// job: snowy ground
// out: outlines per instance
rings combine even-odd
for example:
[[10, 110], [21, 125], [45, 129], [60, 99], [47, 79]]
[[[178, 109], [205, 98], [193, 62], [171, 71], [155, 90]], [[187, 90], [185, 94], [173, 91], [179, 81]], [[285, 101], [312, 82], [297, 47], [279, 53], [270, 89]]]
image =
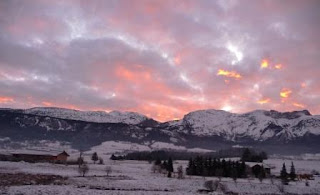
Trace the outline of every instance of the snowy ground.
[[[28, 195], [45, 194], [68, 194], [72, 195], [89, 194], [117, 194], [122, 195], [129, 194], [156, 195], [175, 194], [179, 195], [186, 194], [186, 195], [197, 194], [199, 189], [203, 189], [203, 183], [207, 180], [217, 180], [217, 178], [207, 178], [191, 176], [186, 176], [185, 179], [167, 178], [164, 174], [154, 173], [150, 170], [152, 165], [147, 162], [137, 161], [112, 161], [104, 158], [105, 165], [89, 164], [90, 171], [86, 177], [79, 177], [78, 166], [63, 165], [44, 163], [36, 163], [34, 164], [22, 162], [8, 162], [0, 161], [0, 172], [5, 173], [20, 173], [43, 174], [49, 174], [67, 176], [68, 178], [63, 185], [31, 185], [0, 187], [0, 194], [24, 194]], [[271, 184], [271, 180], [265, 179], [262, 183], [255, 179], [238, 179], [236, 183], [228, 178], [223, 178], [221, 183], [226, 186], [226, 191], [231, 193], [240, 194], [282, 194], [279, 189], [279, 181], [275, 180], [275, 184]], [[310, 180], [310, 186], [306, 187], [304, 182], [292, 182], [287, 186], [284, 187], [285, 192], [292, 194], [320, 194], [320, 178], [316, 176], [315, 180]], [[316, 161], [305, 165], [313, 167], [303, 168], [303, 164], [308, 162], [294, 162], [298, 170], [310, 171], [314, 169], [320, 171], [320, 161]], [[282, 159], [273, 159], [267, 162], [276, 166], [275, 170], [282, 166]], [[185, 168], [187, 163], [186, 161], [177, 161], [173, 163], [175, 168], [181, 165]], [[109, 165], [112, 169], [112, 173], [106, 177], [105, 167]], [[85, 160], [89, 162], [89, 155], [87, 155]], [[221, 191], [212, 194], [223, 194]]]
[[297, 160], [279, 159], [268, 159], [263, 162], [271, 167], [271, 169], [272, 173], [277, 174], [279, 174], [281, 170], [283, 163], [285, 163], [288, 172], [289, 170], [290, 172], [291, 162], [293, 162], [297, 174], [309, 174], [314, 170], [320, 172], [320, 160]]

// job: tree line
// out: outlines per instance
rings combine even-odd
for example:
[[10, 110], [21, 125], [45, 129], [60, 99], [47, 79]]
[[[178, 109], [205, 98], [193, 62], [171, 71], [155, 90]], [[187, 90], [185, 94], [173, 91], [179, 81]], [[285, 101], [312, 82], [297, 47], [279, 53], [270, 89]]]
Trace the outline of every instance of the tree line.
[[197, 156], [216, 158], [241, 157], [243, 161], [252, 162], [261, 162], [265, 159], [267, 159], [267, 154], [264, 152], [260, 152], [260, 153], [252, 149], [244, 148], [230, 148], [228, 149], [220, 150], [217, 152], [199, 153], [195, 152], [166, 150], [146, 151], [144, 151], [132, 152], [125, 155], [115, 155], [113, 154], [110, 159], [115, 160], [135, 160], [154, 161], [158, 159], [162, 160], [166, 160], [170, 157], [175, 160], [188, 160], [191, 158], [196, 158]]
[[265, 161], [268, 157], [267, 158], [267, 153], [263, 151], [259, 153], [258, 153], [255, 151], [251, 149], [251, 151], [249, 148], [245, 148], [243, 152], [241, 157], [241, 161], [250, 162], [263, 162], [264, 159]]
[[189, 159], [188, 168], [187, 166], [186, 171], [187, 175], [209, 176], [226, 177], [239, 178], [243, 178], [247, 177], [246, 169], [246, 165], [244, 161], [241, 162], [237, 161], [233, 161], [229, 160], [229, 161], [217, 159], [215, 157], [214, 159], [210, 158], [204, 158], [201, 156], [197, 156], [199, 157]]
[[[195, 157], [199, 155], [199, 153], [191, 152], [177, 151], [157, 150], [155, 151], [148, 151], [132, 152], [122, 156], [115, 156], [114, 154], [115, 159], [119, 158], [129, 160], [137, 160], [152, 161], [156, 161], [157, 159], [164, 160], [171, 158], [175, 160], [187, 160], [192, 157]], [[212, 153], [207, 153], [202, 155], [208, 156], [212, 156], [214, 154]]]

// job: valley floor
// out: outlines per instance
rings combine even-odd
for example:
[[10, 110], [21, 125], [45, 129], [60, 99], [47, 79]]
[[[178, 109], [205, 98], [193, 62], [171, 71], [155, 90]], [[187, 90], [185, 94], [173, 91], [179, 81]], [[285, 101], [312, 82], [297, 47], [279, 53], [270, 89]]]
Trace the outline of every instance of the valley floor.
[[[105, 160], [105, 165], [89, 164], [90, 169], [86, 177], [80, 177], [78, 171], [78, 165], [64, 165], [45, 163], [10, 162], [0, 161], [0, 175], [15, 175], [20, 178], [28, 178], [25, 176], [19, 176], [19, 174], [34, 175], [34, 181], [23, 182], [4, 185], [3, 177], [0, 178], [0, 194], [24, 194], [28, 195], [47, 194], [67, 194], [71, 195], [90, 194], [112, 194], [123, 195], [127, 194], [156, 195], [163, 195], [167, 194], [178, 195], [199, 194], [198, 189], [204, 189], [203, 185], [206, 180], [218, 180], [217, 178], [207, 177], [185, 176], [185, 179], [168, 178], [163, 174], [151, 172], [152, 165], [147, 162], [139, 161], [117, 161]], [[270, 179], [263, 180], [261, 184], [257, 179], [238, 179], [236, 183], [231, 178], [222, 178], [221, 184], [226, 188], [222, 191], [221, 189], [211, 194], [283, 194], [278, 179], [272, 185]], [[315, 180], [309, 181], [310, 186], [305, 186], [305, 181], [291, 182], [283, 189], [286, 194], [320, 194], [320, 178], [315, 176]], [[40, 177], [43, 175], [58, 175], [57, 181], [44, 183], [36, 181], [36, 177]], [[174, 167], [181, 165], [185, 168], [187, 163], [186, 161], [176, 161]], [[106, 166], [112, 167], [112, 172], [108, 177], [105, 171]], [[281, 164], [279, 159], [274, 161], [277, 167]], [[318, 169], [320, 164], [319, 161], [313, 163], [319, 166], [310, 169]]]

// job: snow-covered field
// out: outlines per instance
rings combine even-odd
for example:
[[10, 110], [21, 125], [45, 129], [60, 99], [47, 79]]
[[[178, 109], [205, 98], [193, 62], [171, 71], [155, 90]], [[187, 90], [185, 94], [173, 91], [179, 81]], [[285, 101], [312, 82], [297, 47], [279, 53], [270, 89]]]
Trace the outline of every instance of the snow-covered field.
[[122, 154], [130, 152], [141, 151], [165, 150], [173, 150], [189, 152], [196, 152], [201, 153], [210, 152], [214, 152], [214, 150], [210, 150], [199, 148], [188, 148], [181, 146], [177, 146], [171, 143], [159, 142], [148, 143], [142, 144], [134, 144], [129, 142], [117, 141], [106, 141], [99, 145], [92, 147], [89, 153], [97, 152], [107, 157], [107, 156], [111, 156], [111, 154]]
[[297, 174], [309, 174], [314, 170], [319, 172], [320, 170], [320, 161], [318, 160], [297, 160], [279, 159], [269, 159], [264, 161], [264, 163], [268, 165], [272, 168], [271, 170], [273, 174], [275, 174], [279, 175], [280, 172], [283, 164], [284, 162], [286, 166], [288, 173], [290, 170], [291, 162], [293, 162], [295, 169]]
[[[65, 176], [68, 178], [63, 185], [31, 185], [0, 187], [2, 194], [28, 194], [32, 195], [41, 194], [68, 194], [72, 195], [87, 194], [117, 194], [121, 195], [128, 194], [162, 195], [167, 194], [178, 195], [187, 194], [198, 194], [198, 190], [204, 188], [203, 185], [206, 180], [217, 180], [217, 178], [208, 178], [193, 176], [187, 176], [183, 179], [171, 178], [167, 178], [165, 174], [155, 173], [151, 171], [152, 164], [141, 161], [112, 161], [106, 158], [104, 160], [104, 165], [92, 164], [90, 157], [87, 153], [85, 160], [90, 163], [89, 166], [90, 170], [86, 177], [80, 177], [78, 171], [78, 165], [64, 165], [45, 163], [36, 163], [34, 164], [22, 162], [10, 162], [0, 161], [0, 173], [19, 173], [42, 174], [49, 174]], [[257, 179], [238, 179], [236, 183], [229, 178], [222, 178], [221, 183], [226, 186], [226, 192], [238, 194], [282, 194], [279, 189], [279, 181], [275, 180], [275, 184], [271, 184], [271, 180], [267, 179], [263, 180], [261, 184]], [[290, 194], [320, 194], [320, 178], [315, 176], [315, 180], [310, 180], [310, 186], [306, 187], [304, 181], [298, 182], [290, 182], [289, 185], [284, 187], [284, 191]], [[315, 161], [309, 164], [304, 164], [308, 162], [294, 161], [297, 171], [303, 170], [305, 171], [316, 170], [320, 171], [320, 161]], [[272, 170], [277, 172], [283, 161], [280, 159], [270, 159], [267, 163], [276, 165]], [[174, 164], [175, 170], [180, 164], [186, 169], [187, 161], [175, 161]], [[108, 177], [104, 170], [106, 166], [112, 167], [112, 172]], [[221, 190], [212, 194], [224, 194]], [[291, 161], [287, 165], [288, 169], [291, 162]]]

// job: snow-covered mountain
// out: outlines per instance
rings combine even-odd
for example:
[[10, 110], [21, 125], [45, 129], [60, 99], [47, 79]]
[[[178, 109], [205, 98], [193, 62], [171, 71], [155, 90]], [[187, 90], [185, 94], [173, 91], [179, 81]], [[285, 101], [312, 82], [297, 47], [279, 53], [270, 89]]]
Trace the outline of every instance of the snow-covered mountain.
[[117, 123], [134, 124], [138, 124], [148, 119], [149, 118], [141, 114], [133, 112], [127, 112], [113, 111], [108, 113], [103, 111], [82, 111], [62, 108], [46, 107], [35, 107], [37, 108], [25, 109], [27, 110], [22, 110], [22, 113], [35, 115], [40, 116], [46, 116], [58, 118], [63, 119], [77, 120], [82, 121], [102, 123]]
[[[99, 111], [97, 112], [89, 112], [57, 108], [33, 108], [24, 110], [20, 109], [0, 109], [0, 138], [5, 138], [3, 143], [9, 143], [8, 139], [16, 143], [22, 141], [38, 140], [61, 141], [70, 143], [74, 148], [90, 148], [107, 141], [123, 141], [135, 144], [140, 144], [148, 146], [154, 143], [162, 143], [173, 144], [178, 147], [211, 149], [216, 150], [227, 147], [238, 146], [252, 146], [259, 147], [273, 151], [273, 150], [311, 152], [315, 151], [320, 152], [320, 115], [311, 115], [307, 110], [290, 112], [284, 112], [257, 110], [252, 112], [241, 114], [236, 114], [218, 110], [201, 110], [192, 112], [185, 115], [181, 120], [171, 121], [160, 123], [139, 113], [113, 111], [108, 113]], [[0, 139], [0, 149], [2, 143]]]
[[320, 115], [312, 116], [307, 110], [281, 113], [273, 110], [269, 111], [259, 110], [243, 114], [236, 114], [220, 110], [201, 110], [186, 114], [182, 120], [169, 122], [168, 121], [166, 129], [170, 129], [171, 131], [205, 137], [210, 136], [219, 136], [231, 141], [241, 140], [243, 138], [250, 138], [256, 141], [264, 141], [275, 138], [281, 138], [286, 140], [290, 140], [307, 135], [307, 134], [320, 135]]

